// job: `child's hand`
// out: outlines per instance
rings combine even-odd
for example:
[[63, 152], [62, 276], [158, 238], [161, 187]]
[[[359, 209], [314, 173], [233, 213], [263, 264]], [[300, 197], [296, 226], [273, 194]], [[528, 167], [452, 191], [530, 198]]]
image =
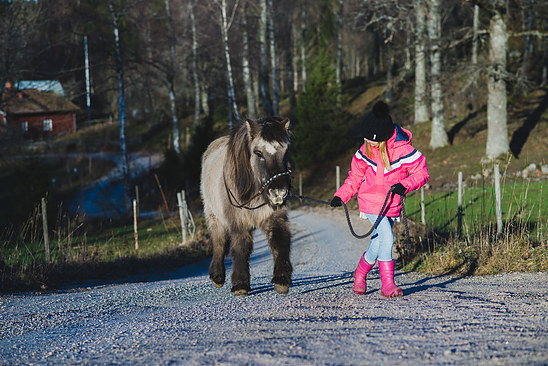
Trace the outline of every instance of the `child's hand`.
[[405, 195], [406, 191], [406, 189], [401, 183], [397, 183], [397, 184], [392, 185], [391, 189], [392, 191], [393, 192], [402, 196]]
[[330, 205], [332, 207], [338, 207], [342, 206], [343, 202], [340, 197], [336, 196], [331, 200]]

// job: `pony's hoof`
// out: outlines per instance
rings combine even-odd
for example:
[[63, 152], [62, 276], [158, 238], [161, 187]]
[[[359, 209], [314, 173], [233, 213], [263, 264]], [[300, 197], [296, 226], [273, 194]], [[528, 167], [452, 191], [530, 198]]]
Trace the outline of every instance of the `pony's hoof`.
[[238, 290], [237, 290], [233, 292], [234, 296], [248, 296], [248, 291], [244, 289], [240, 289]]
[[225, 285], [222, 283], [217, 283], [213, 281], [212, 282], [215, 288], [221, 288]]
[[277, 293], [282, 294], [287, 294], [289, 291], [289, 286], [286, 285], [274, 284], [274, 288]]

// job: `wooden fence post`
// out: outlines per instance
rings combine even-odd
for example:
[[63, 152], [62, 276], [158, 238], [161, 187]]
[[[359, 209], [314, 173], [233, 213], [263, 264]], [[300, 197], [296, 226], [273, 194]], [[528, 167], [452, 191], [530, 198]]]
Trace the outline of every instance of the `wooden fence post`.
[[501, 198], [500, 175], [499, 165], [495, 163], [494, 168], [494, 174], [495, 196], [496, 211], [497, 231], [497, 237], [501, 237], [503, 229], [502, 226], [502, 221]]
[[462, 221], [463, 211], [462, 207], [463, 191], [463, 178], [462, 173], [460, 170], [458, 173], [458, 209], [457, 216], [458, 214], [457, 231], [457, 237], [461, 238], [462, 232]]
[[336, 184], [335, 191], [339, 189], [340, 185], [340, 167], [338, 164], [336, 167]]
[[[299, 196], [302, 196], [303, 192], [302, 187], [302, 174], [299, 174]], [[300, 201], [302, 202], [302, 198]]]
[[425, 201], [424, 190], [424, 186], [422, 186], [420, 190], [421, 194], [421, 221], [422, 225], [426, 225], [425, 214]]
[[133, 206], [134, 226], [134, 231], [135, 247], [135, 251], [138, 251], [139, 247], [138, 242], [138, 234], [137, 215], [137, 201], [135, 198], [133, 201]]
[[183, 242], [182, 240], [183, 245], [186, 242], [187, 238], [187, 207], [185, 195], [185, 191], [184, 190], [182, 191], [177, 193], [177, 197], [180, 217], [182, 230], [182, 236]]
[[41, 209], [42, 213], [43, 229], [44, 240], [45, 250], [45, 259], [47, 264], [50, 264], [51, 259], [50, 256], [49, 235], [48, 234], [47, 211], [46, 206], [46, 199], [42, 197], [41, 202]]
[[140, 202], [139, 193], [139, 189], [137, 185], [135, 185], [135, 195], [137, 203], [137, 216], [140, 220]]

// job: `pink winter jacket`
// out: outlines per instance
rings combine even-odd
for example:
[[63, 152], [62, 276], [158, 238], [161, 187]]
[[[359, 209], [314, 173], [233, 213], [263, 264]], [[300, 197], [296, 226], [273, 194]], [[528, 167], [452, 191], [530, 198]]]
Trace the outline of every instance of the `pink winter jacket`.
[[[359, 211], [364, 213], [378, 215], [381, 209], [387, 194], [392, 185], [400, 182], [406, 189], [406, 193], [419, 188], [424, 185], [429, 178], [425, 157], [417, 150], [412, 147], [411, 143], [412, 133], [396, 125], [393, 136], [387, 141], [387, 148], [391, 163], [392, 170], [388, 171], [383, 165], [380, 159], [378, 148], [371, 147], [372, 158], [365, 156], [365, 144], [361, 146], [352, 159], [351, 166], [348, 176], [344, 183], [335, 194], [346, 203], [358, 192]], [[387, 205], [384, 216], [395, 217], [400, 215], [401, 206], [400, 195], [393, 194]]]

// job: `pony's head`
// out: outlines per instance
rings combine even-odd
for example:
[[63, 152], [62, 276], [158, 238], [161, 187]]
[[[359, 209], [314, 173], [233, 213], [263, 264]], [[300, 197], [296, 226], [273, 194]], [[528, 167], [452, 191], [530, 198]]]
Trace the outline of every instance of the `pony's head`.
[[290, 140], [290, 122], [287, 118], [275, 117], [268, 117], [255, 120], [247, 119], [243, 125], [232, 135], [229, 150], [236, 163], [234, 169], [237, 190], [241, 200], [244, 201], [248, 199], [259, 190], [261, 186], [268, 184], [262, 194], [265, 200], [272, 207], [282, 206], [289, 192], [291, 180], [289, 172], [291, 168], [287, 157]]

